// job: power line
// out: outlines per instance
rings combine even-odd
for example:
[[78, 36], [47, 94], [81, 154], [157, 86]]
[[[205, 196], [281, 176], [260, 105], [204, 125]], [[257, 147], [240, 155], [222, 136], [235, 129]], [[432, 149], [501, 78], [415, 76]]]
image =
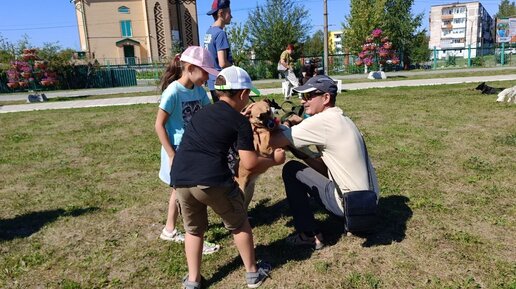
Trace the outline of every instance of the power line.
[[62, 26], [55, 26], [41, 27], [23, 28], [4, 29], [2, 27], [2, 31], [18, 31], [35, 30], [54, 29], [63, 28], [69, 28], [73, 27], [75, 28], [78, 26], [76, 25], [66, 25]]

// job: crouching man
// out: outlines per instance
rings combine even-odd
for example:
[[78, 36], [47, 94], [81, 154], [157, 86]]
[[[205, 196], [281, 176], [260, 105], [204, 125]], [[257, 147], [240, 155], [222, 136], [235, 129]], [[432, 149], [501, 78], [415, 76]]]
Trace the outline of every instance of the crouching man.
[[[290, 161], [284, 165], [282, 175], [285, 187], [287, 199], [293, 216], [296, 233], [286, 239], [288, 243], [296, 245], [309, 245], [317, 249], [323, 248], [324, 244], [323, 236], [317, 227], [314, 218], [314, 214], [310, 208], [309, 203], [310, 197], [314, 198], [329, 212], [344, 219], [346, 229], [352, 231], [357, 223], [357, 229], [366, 226], [370, 226], [374, 216], [379, 195], [379, 188], [375, 171], [369, 159], [363, 138], [359, 130], [350, 118], [344, 115], [342, 110], [335, 106], [337, 91], [337, 85], [332, 79], [325, 75], [317, 75], [308, 80], [307, 83], [293, 90], [302, 94], [301, 103], [309, 117], [296, 124], [296, 120], [291, 122], [292, 126], [283, 131], [283, 136], [275, 138], [278, 147], [290, 146], [299, 149], [313, 145], [317, 148], [320, 157], [310, 158], [304, 158], [305, 165], [298, 161]], [[356, 218], [352, 216], [357, 207], [361, 210], [370, 210], [371, 216]]]

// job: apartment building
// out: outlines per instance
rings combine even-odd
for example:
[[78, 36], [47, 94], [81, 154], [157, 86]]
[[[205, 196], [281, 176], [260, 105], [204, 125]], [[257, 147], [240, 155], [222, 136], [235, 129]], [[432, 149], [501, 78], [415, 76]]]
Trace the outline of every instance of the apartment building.
[[438, 58], [445, 58], [450, 55], [458, 56], [468, 58], [468, 47], [471, 47], [471, 57], [484, 54], [494, 43], [493, 31], [494, 25], [492, 18], [479, 1], [473, 2], [455, 3], [440, 5], [435, 5], [431, 6], [429, 25], [430, 34], [429, 49], [437, 48], [438, 52]]
[[343, 42], [342, 44], [343, 31], [330, 31], [329, 34], [329, 49], [330, 53], [334, 54], [338, 54], [343, 53]]
[[160, 60], [171, 55], [174, 48], [185, 47], [192, 45], [199, 45], [199, 40], [196, 1], [194, 0], [73, 0], [76, 10], [81, 49], [91, 58], [97, 59], [102, 64], [128, 64], [147, 63]]

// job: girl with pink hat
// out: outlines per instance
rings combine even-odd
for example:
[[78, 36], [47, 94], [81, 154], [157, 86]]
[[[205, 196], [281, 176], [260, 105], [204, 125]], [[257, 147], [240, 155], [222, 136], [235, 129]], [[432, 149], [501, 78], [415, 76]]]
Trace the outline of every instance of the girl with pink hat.
[[[214, 67], [214, 60], [207, 50], [198, 46], [190, 46], [181, 54], [177, 54], [169, 64], [161, 79], [160, 86], [162, 93], [155, 123], [155, 129], [161, 143], [161, 165], [159, 176], [162, 181], [170, 186], [170, 173], [173, 160], [182, 138], [183, 133], [193, 114], [199, 111], [202, 107], [211, 103], [206, 92], [202, 86], [208, 79], [209, 74], [217, 76], [218, 72]], [[176, 193], [173, 187], [170, 196], [166, 223], [161, 233], [160, 238], [167, 241], [184, 242], [184, 235], [175, 228], [178, 212], [176, 201]], [[221, 246], [204, 241], [203, 254], [210, 254], [218, 251]]]

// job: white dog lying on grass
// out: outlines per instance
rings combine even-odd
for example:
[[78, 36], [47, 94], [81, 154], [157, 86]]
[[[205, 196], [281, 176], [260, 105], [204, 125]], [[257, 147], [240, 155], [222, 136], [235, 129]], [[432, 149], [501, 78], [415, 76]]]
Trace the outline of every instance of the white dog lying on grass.
[[498, 94], [497, 102], [507, 102], [511, 104], [514, 103], [516, 103], [516, 86], [513, 86], [513, 87], [505, 89]]

